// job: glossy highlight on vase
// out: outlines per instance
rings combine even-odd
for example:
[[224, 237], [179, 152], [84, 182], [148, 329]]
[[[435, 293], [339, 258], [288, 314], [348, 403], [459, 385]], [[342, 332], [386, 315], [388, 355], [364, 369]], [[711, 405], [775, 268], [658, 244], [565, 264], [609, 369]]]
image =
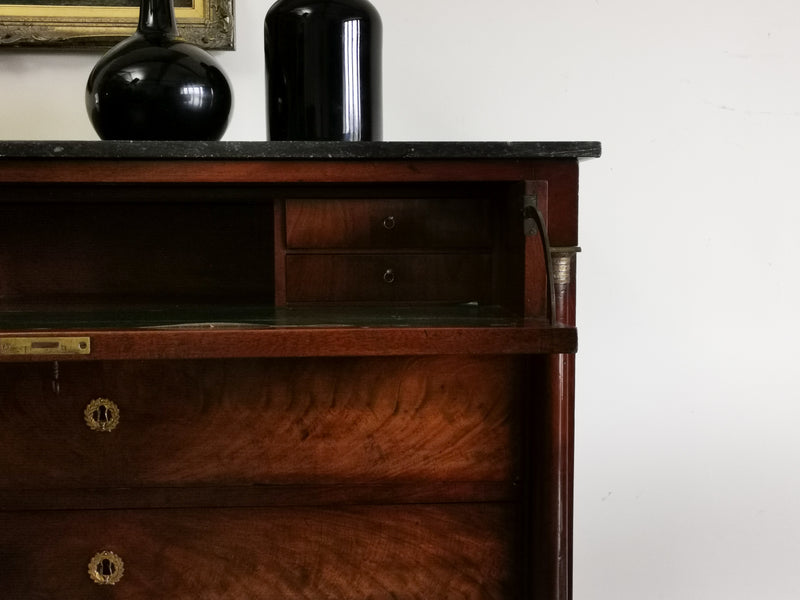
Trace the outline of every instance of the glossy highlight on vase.
[[233, 102], [231, 87], [224, 72], [209, 53], [178, 38], [172, 0], [142, 0], [138, 29], [131, 37], [118, 44], [99, 60], [88, 79], [86, 91], [86, 107], [95, 130], [102, 139], [131, 140], [220, 140], [227, 129]]

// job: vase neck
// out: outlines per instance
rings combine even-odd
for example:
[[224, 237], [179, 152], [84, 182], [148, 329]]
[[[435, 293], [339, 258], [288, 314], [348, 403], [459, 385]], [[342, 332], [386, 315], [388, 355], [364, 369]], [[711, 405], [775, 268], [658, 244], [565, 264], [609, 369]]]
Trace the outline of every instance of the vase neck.
[[173, 0], [141, 0], [138, 30], [144, 34], [164, 34], [173, 36], [177, 36], [177, 27], [174, 10]]

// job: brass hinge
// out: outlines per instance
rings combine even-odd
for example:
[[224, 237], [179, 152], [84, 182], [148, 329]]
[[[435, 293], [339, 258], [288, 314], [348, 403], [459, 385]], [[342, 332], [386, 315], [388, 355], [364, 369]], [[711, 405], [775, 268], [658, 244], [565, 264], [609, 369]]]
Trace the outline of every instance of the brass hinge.
[[570, 246], [568, 247], [550, 247], [551, 257], [553, 265], [553, 270], [554, 284], [557, 286], [566, 286], [570, 284], [572, 280], [572, 262], [577, 253], [581, 253], [581, 248], [577, 246]]

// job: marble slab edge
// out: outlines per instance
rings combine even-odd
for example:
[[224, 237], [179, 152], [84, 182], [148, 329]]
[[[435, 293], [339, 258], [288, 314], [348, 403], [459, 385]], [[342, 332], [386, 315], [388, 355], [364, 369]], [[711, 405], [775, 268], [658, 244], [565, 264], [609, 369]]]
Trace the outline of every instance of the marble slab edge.
[[395, 160], [415, 159], [424, 160], [471, 159], [489, 160], [494, 159], [596, 158], [601, 155], [601, 142], [558, 142], [554, 141], [534, 142], [519, 141], [507, 142], [314, 142], [292, 141], [269, 142], [141, 141], [0, 141], [0, 159], [96, 159], [243, 160]]

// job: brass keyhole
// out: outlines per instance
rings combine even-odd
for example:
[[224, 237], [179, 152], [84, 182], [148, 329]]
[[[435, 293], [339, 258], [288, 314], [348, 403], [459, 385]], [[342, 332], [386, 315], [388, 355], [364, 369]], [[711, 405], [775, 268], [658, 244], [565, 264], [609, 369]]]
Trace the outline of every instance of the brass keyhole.
[[105, 580], [109, 579], [117, 572], [116, 564], [109, 559], [108, 558], [104, 558], [97, 564], [96, 568], [96, 572]]
[[120, 420], [120, 412], [118, 406], [110, 400], [105, 398], [98, 398], [89, 403], [84, 412], [84, 416], [87, 426], [94, 431], [105, 432], [109, 432], [116, 428]]
[[113, 552], [109, 551], [103, 551], [93, 556], [89, 563], [88, 573], [93, 582], [99, 585], [115, 585], [122, 577], [124, 573], [124, 564], [121, 558]]

